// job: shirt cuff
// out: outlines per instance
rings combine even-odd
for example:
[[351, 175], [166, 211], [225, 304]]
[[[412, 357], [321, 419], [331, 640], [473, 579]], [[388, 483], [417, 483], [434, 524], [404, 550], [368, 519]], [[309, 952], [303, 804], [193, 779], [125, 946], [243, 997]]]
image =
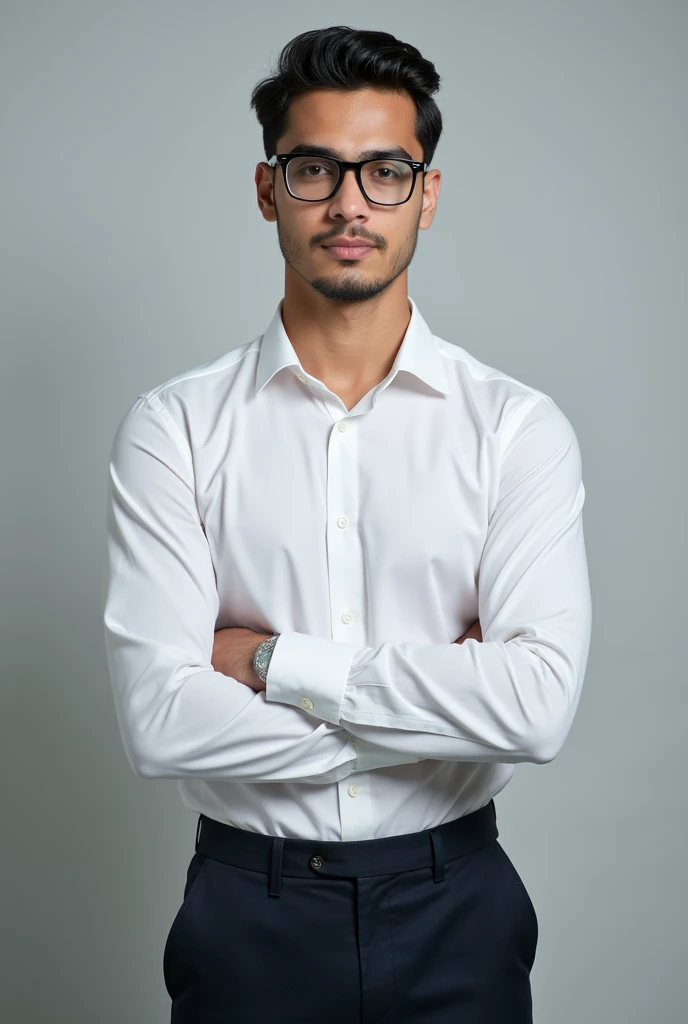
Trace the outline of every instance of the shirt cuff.
[[347, 682], [352, 661], [358, 648], [354, 645], [292, 631], [280, 632], [272, 652], [266, 677], [265, 700], [288, 704], [301, 708], [319, 719], [338, 725]]

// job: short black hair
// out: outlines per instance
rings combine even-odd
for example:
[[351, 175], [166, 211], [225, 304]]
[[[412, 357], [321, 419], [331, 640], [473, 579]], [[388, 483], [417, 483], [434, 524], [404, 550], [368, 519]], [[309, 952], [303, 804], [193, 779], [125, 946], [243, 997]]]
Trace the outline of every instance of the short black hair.
[[252, 92], [250, 103], [263, 130], [263, 145], [267, 161], [275, 155], [277, 141], [288, 131], [289, 102], [303, 93], [320, 88], [352, 90], [368, 87], [397, 92], [406, 91], [415, 103], [416, 115], [415, 135], [423, 150], [423, 160], [429, 167], [442, 131], [442, 116], [432, 96], [440, 88], [440, 77], [433, 63], [423, 57], [417, 48], [396, 38], [387, 32], [355, 29], [348, 26], [337, 25], [301, 33], [285, 44], [279, 56], [275, 73], [257, 83]]

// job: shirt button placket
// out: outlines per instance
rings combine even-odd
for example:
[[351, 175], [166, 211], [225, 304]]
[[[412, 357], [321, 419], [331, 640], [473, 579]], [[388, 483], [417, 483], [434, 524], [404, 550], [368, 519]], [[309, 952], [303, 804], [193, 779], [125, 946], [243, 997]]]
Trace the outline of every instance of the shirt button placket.
[[[360, 646], [369, 645], [364, 624], [366, 620], [364, 601], [365, 596], [363, 547], [361, 541], [361, 525], [359, 521], [358, 454], [361, 427], [365, 422], [365, 413], [357, 416], [345, 416], [338, 420], [330, 434], [328, 451], [327, 502], [327, 535], [330, 607], [332, 639]], [[356, 783], [349, 785], [349, 779], [340, 780], [340, 802], [341, 840], [355, 840], [369, 837], [372, 827], [368, 780], [366, 772], [356, 775]]]

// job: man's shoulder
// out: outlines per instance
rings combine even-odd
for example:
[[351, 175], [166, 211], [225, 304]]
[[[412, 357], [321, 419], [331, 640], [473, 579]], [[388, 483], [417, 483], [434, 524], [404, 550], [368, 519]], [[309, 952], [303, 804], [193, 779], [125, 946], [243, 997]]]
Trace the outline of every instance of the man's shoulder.
[[146, 390], [139, 392], [126, 409], [117, 426], [113, 448], [119, 443], [137, 444], [145, 439], [152, 444], [155, 438], [161, 441], [160, 427], [171, 436], [186, 458], [196, 432], [204, 437], [207, 425], [214, 422], [217, 410], [221, 408], [229, 409], [230, 404], [237, 400], [241, 402], [250, 389], [250, 383], [255, 372], [255, 361], [250, 360], [251, 354], [258, 351], [262, 334], [250, 341], [224, 352], [212, 359], [191, 367]]
[[459, 371], [467, 382], [476, 386], [487, 385], [488, 389], [506, 391], [524, 399], [535, 397], [549, 397], [535, 387], [497, 367], [480, 360], [464, 347], [455, 342], [451, 342], [436, 336], [436, 340], [440, 351], [447, 361]]
[[140, 393], [139, 398], [143, 398], [155, 404], [156, 400], [164, 402], [174, 396], [190, 398], [196, 396], [203, 398], [209, 389], [213, 389], [220, 379], [231, 380], [239, 373], [247, 356], [259, 350], [261, 335], [252, 340], [224, 352], [210, 360], [191, 367]]
[[480, 360], [464, 347], [456, 343], [436, 338], [439, 349], [446, 361], [448, 376], [452, 381], [452, 390], [462, 404], [468, 403], [487, 430], [500, 435], [504, 443], [534, 406], [553, 407], [555, 417], [558, 411], [550, 395], [498, 367]]

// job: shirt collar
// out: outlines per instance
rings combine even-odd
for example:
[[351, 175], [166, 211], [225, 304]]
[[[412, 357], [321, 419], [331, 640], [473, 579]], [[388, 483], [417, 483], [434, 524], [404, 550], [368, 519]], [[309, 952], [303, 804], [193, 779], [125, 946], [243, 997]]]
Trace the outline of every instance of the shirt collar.
[[[421, 379], [432, 388], [445, 394], [450, 394], [445, 365], [437, 340], [421, 315], [413, 299], [409, 296], [411, 311], [410, 321], [388, 377], [389, 384], [399, 370], [406, 370]], [[280, 299], [272, 319], [262, 337], [257, 364], [255, 394], [259, 392], [278, 371], [286, 367], [296, 374], [313, 380], [302, 367], [285, 329], [281, 315], [283, 299]]]

